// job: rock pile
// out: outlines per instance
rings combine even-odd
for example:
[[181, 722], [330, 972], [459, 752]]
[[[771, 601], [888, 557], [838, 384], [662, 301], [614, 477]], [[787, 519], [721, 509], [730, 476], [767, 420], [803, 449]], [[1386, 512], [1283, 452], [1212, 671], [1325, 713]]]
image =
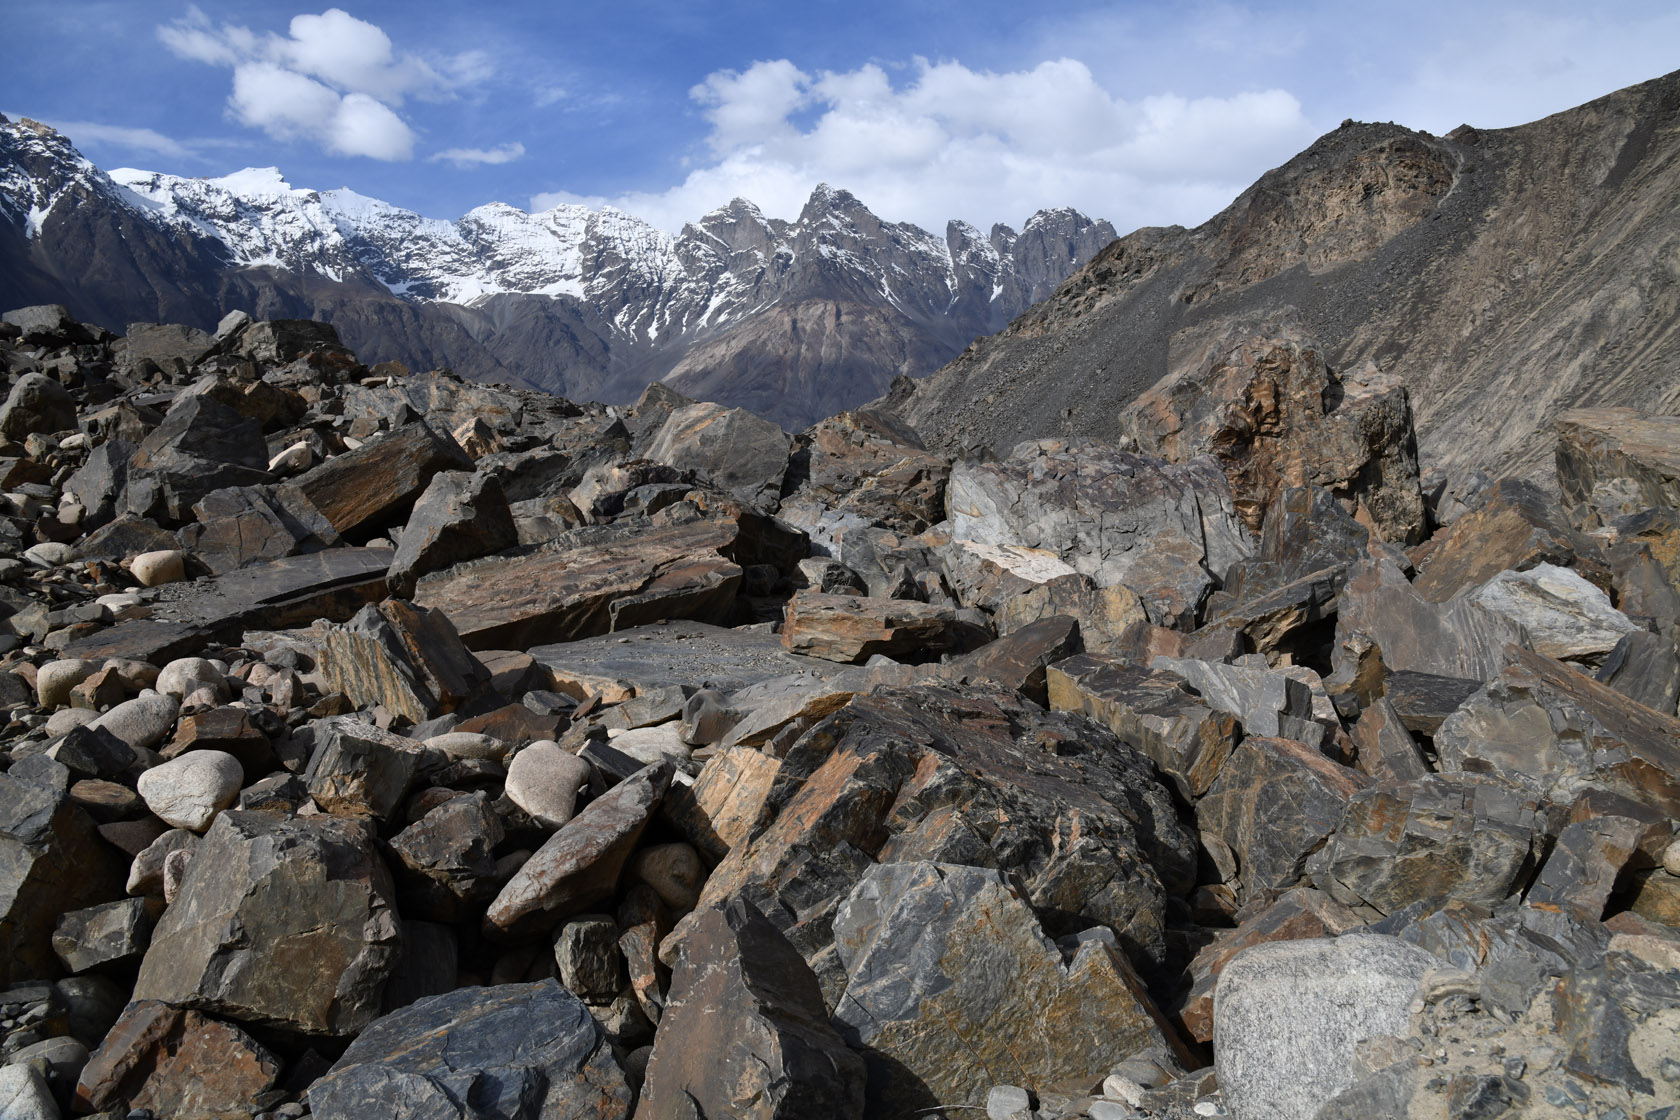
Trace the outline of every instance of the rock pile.
[[[1162, 393], [1138, 424], [1134, 449], [1034, 440], [1000, 461], [944, 460], [889, 413], [845, 413], [793, 437], [754, 417], [653, 390], [614, 409], [357, 362], [325, 324], [227, 319], [215, 334], [139, 325], [117, 340], [51, 307], [7, 313], [0, 350], [10, 389], [0, 416], [0, 705], [0, 1115], [35, 1117], [852, 1117], [981, 1110], [1002, 1119], [1680, 1116], [1680, 522], [1674, 466], [1680, 419], [1580, 411], [1559, 424], [1562, 501], [1509, 479], [1447, 504], [1419, 489], [1405, 391], [1389, 385], [1344, 398], [1380, 421], [1380, 440], [1325, 435], [1375, 429], [1319, 403], [1312, 360], [1259, 340], [1205, 398]], [[1285, 388], [1252, 443], [1227, 440], [1263, 379]]]

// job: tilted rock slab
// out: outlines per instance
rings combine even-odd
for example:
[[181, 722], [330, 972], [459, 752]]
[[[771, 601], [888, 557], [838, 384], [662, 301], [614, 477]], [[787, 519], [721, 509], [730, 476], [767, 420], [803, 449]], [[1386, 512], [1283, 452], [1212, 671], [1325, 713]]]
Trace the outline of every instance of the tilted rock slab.
[[490, 676], [464, 644], [446, 614], [401, 600], [389, 600], [362, 608], [348, 623], [327, 632], [320, 668], [334, 690], [344, 692], [357, 707], [379, 704], [417, 724], [455, 710], [485, 691]]
[[1647, 505], [1680, 509], [1680, 417], [1654, 415], [1627, 408], [1574, 409], [1561, 414], [1555, 422], [1558, 439], [1556, 453], [1557, 477], [1566, 503], [1572, 506], [1587, 502], [1600, 483], [1614, 479], [1630, 479]]
[[816, 977], [787, 940], [748, 901], [736, 899], [704, 912], [692, 926], [675, 969], [636, 1114], [639, 1120], [689, 1120], [697, 1115], [762, 1120], [850, 1120], [864, 1114], [864, 1063], [832, 1027]]
[[441, 435], [423, 423], [411, 423], [319, 465], [295, 480], [295, 484], [340, 534], [367, 533], [401, 522], [436, 474], [444, 470], [473, 471], [474, 463], [448, 434]]
[[399, 956], [401, 933], [390, 876], [375, 851], [371, 831], [356, 823], [329, 817], [283, 818], [251, 810], [221, 813], [198, 846], [179, 891], [155, 929], [135, 987], [134, 999], [153, 999], [307, 1034], [347, 1037], [365, 1028], [378, 1014], [382, 989]]
[[131, 1109], [145, 1109], [180, 1120], [214, 1120], [232, 1114], [253, 1113], [261, 1107], [256, 1098], [274, 1087], [282, 1062], [242, 1030], [204, 1015], [151, 1000], [137, 1000], [129, 1004], [82, 1071], [74, 1092], [79, 1111], [103, 1110], [125, 1100]]
[[1042, 931], [1033, 910], [1001, 870], [918, 861], [874, 865], [866, 872], [835, 916], [836, 945], [849, 979], [833, 1015], [850, 1043], [865, 1050], [868, 1075], [867, 1115], [905, 1115], [936, 1105], [981, 1104], [993, 1083], [1037, 1088], [1100, 1079], [1120, 1060], [1155, 1046], [1182, 1049], [1122, 954], [1098, 937], [1085, 941], [1069, 965]]
[[312, 1115], [322, 1120], [363, 1120], [377, 1116], [472, 1120], [487, 1116], [508, 1120], [627, 1120], [632, 1096], [603, 1033], [582, 1001], [551, 979], [536, 983], [463, 988], [417, 1001], [374, 1022], [360, 1034], [326, 1075], [314, 1083], [307, 1094]]

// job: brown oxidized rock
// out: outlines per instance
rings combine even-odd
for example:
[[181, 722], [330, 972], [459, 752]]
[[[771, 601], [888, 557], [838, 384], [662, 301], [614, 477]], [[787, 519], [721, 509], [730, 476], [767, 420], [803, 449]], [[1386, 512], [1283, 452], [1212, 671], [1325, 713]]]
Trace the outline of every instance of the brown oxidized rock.
[[672, 766], [668, 761], [648, 765], [608, 791], [567, 822], [524, 863], [489, 906], [483, 924], [486, 936], [497, 939], [519, 939], [539, 934], [614, 893], [621, 872], [671, 780]]
[[1510, 647], [1503, 671], [1445, 720], [1434, 738], [1443, 770], [1481, 770], [1491, 767], [1555, 800], [1569, 800], [1589, 785], [1611, 790], [1674, 816], [1680, 816], [1680, 719], [1655, 712], [1575, 670], [1524, 649]]
[[1370, 369], [1339, 375], [1327, 368], [1315, 340], [1281, 331], [1269, 337], [1251, 337], [1213, 349], [1205, 364], [1157, 384], [1122, 413], [1122, 426], [1144, 453], [1183, 463], [1200, 454], [1212, 454], [1229, 480], [1235, 506], [1252, 531], [1258, 532], [1268, 507], [1284, 487], [1316, 485], [1358, 503], [1388, 540], [1413, 544], [1423, 534], [1424, 510], [1418, 483], [1417, 449], [1408, 394], [1399, 378]]
[[583, 1120], [628, 1120], [632, 1094], [600, 1028], [582, 1001], [551, 979], [536, 983], [463, 988], [422, 999], [379, 1019], [363, 1031], [328, 1072], [308, 1089], [309, 1112], [319, 1120], [359, 1120], [379, 1116], [421, 1116], [443, 1120], [473, 1120], [478, 1117], [550, 1117]]
[[711, 874], [702, 893], [701, 908], [741, 895], [751, 901], [809, 961], [831, 999], [845, 983], [833, 950], [831, 925], [835, 909], [873, 863], [927, 859], [1006, 868], [1020, 877], [1030, 901], [1053, 936], [1107, 923], [1134, 960], [1157, 961], [1164, 952], [1163, 906], [1167, 892], [1189, 890], [1194, 874], [1194, 846], [1146, 759], [1107, 730], [1081, 717], [1043, 710], [996, 685], [975, 684], [960, 693], [948, 687], [876, 688], [815, 726], [786, 752], [748, 840], [737, 844]]
[[1621, 479], [1631, 480], [1645, 506], [1680, 508], [1680, 416], [1658, 416], [1628, 408], [1594, 408], [1565, 411], [1554, 421], [1557, 433], [1556, 462], [1557, 475], [1566, 505], [1575, 506], [1591, 501], [1596, 488], [1607, 481]]
[[401, 936], [391, 882], [364, 825], [329, 817], [285, 819], [261, 812], [230, 811], [220, 814], [197, 848], [178, 893], [157, 926], [136, 982], [135, 999], [154, 999], [307, 1034], [346, 1036], [360, 1031], [378, 1015], [381, 990], [397, 958]]
[[831, 1027], [817, 979], [786, 939], [748, 901], [736, 899], [702, 913], [690, 928], [677, 964], [636, 1113], [639, 1120], [686, 1120], [698, 1116], [801, 1120], [848, 1120], [863, 1114], [864, 1064]]
[[320, 668], [333, 690], [342, 692], [358, 707], [379, 705], [416, 723], [456, 710], [486, 690], [490, 675], [465, 646], [446, 613], [400, 600], [366, 606], [347, 623], [327, 631]]
[[424, 423], [411, 423], [319, 465], [297, 479], [295, 484], [339, 533], [367, 534], [400, 522], [436, 474], [446, 470], [473, 471], [474, 463], [449, 435], [440, 435]]
[[395, 812], [420, 766], [423, 756], [421, 744], [352, 717], [333, 717], [319, 732], [321, 738], [304, 776], [311, 796], [321, 809], [337, 815], [385, 820]]
[[845, 663], [861, 663], [878, 654], [902, 660], [923, 659], [931, 654], [975, 648], [986, 640], [977, 626], [958, 617], [954, 609], [915, 601], [800, 591], [787, 604], [781, 633], [783, 645], [790, 652]]
[[780, 493], [792, 443], [791, 437], [775, 424], [743, 409], [712, 403], [694, 403], [673, 409], [646, 451], [647, 458], [680, 470], [691, 470], [711, 480], [713, 484], [756, 506], [773, 508]]
[[1056, 710], [1082, 712], [1109, 727], [1124, 740], [1143, 750], [1178, 788], [1182, 797], [1192, 802], [1206, 792], [1233, 749], [1238, 735], [1237, 721], [1228, 714], [1212, 710], [1191, 692], [1179, 675], [1082, 654], [1049, 667], [1047, 673], [1049, 706]]
[[692, 785], [674, 787], [662, 805], [662, 816], [688, 840], [714, 860], [720, 860], [750, 836], [760, 816], [780, 766], [779, 760], [755, 748], [736, 746], [723, 749], [707, 761]]
[[[1431, 542], [1432, 550], [1414, 582], [1417, 592], [1431, 603], [1445, 603], [1460, 592], [1476, 589], [1504, 570], [1524, 571], [1542, 562], [1568, 567], [1579, 559], [1591, 562], [1597, 550], [1571, 526], [1557, 502], [1528, 480], [1504, 478], [1483, 494], [1472, 510], [1454, 521], [1443, 537]], [[1603, 573], [1600, 565], [1590, 565], [1590, 573]]]
[[1053, 615], [1016, 630], [942, 666], [940, 674], [954, 680], [988, 680], [1014, 690], [1041, 706], [1048, 707], [1047, 667], [1083, 651], [1082, 633], [1078, 622], [1066, 615]]
[[1383, 661], [1390, 670], [1408, 670], [1448, 677], [1486, 680], [1499, 673], [1506, 644], [1527, 644], [1528, 634], [1521, 624], [1461, 595], [1441, 603], [1426, 599], [1392, 562], [1385, 559], [1355, 564], [1339, 597], [1336, 632], [1344, 640], [1361, 633], [1381, 647]]
[[834, 923], [836, 944], [848, 978], [833, 1017], [850, 1044], [865, 1050], [868, 1076], [866, 1115], [905, 1115], [938, 1106], [982, 1104], [991, 1082], [1038, 1088], [1097, 1082], [1119, 1061], [1151, 1046], [1183, 1050], [1124, 957], [1100, 936], [1086, 939], [1070, 964], [1044, 934], [1032, 909], [1002, 871], [920, 861], [873, 865], [840, 908]]
[[75, 1088], [78, 1110], [102, 1111], [125, 1102], [127, 1107], [181, 1120], [217, 1120], [230, 1114], [253, 1114], [264, 1106], [258, 1099], [275, 1085], [282, 1063], [240, 1028], [159, 1001], [143, 999], [130, 1003], [84, 1067]]
[[1054, 616], [1065, 615], [1077, 619], [1083, 644], [1088, 652], [1107, 654], [1119, 647], [1125, 634], [1134, 627], [1149, 624], [1147, 613], [1136, 593], [1121, 585], [1099, 589], [1088, 576], [1074, 573], [1053, 578], [1009, 597], [1000, 604], [995, 616], [1000, 634], [1006, 634]]
[[718, 623], [728, 621], [742, 577], [741, 567], [720, 553], [733, 547], [739, 534], [737, 523], [727, 518], [685, 523], [605, 527], [587, 543], [509, 559], [493, 558], [472, 562], [421, 579], [414, 597], [418, 603], [445, 611], [470, 649], [518, 648], [590, 637], [665, 619], [689, 618]]
[[873, 524], [907, 534], [918, 534], [945, 517], [945, 488], [951, 465], [944, 459], [928, 452], [919, 435], [892, 413], [860, 408], [822, 420], [801, 434], [790, 465], [790, 479], [803, 477], [788, 502], [811, 501], [838, 512], [858, 515]]

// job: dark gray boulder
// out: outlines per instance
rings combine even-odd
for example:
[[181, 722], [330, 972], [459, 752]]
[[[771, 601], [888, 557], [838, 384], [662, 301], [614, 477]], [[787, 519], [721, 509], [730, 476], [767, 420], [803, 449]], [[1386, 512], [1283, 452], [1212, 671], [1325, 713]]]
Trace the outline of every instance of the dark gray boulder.
[[31, 371], [18, 379], [0, 410], [0, 438], [19, 442], [31, 433], [50, 434], [77, 427], [75, 405], [68, 390], [56, 380], [41, 373]]
[[501, 484], [492, 474], [444, 471], [435, 475], [416, 503], [401, 536], [387, 579], [393, 596], [410, 597], [420, 576], [458, 563], [499, 552], [519, 543], [517, 527]]

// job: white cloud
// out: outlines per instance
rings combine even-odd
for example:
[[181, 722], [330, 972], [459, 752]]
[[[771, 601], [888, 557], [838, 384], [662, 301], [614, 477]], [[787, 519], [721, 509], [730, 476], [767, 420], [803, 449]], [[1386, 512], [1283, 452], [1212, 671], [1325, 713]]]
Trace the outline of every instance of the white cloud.
[[440, 151], [428, 157], [429, 162], [447, 161], [459, 168], [477, 165], [492, 165], [505, 164], [521, 158], [526, 154], [522, 143], [512, 142], [490, 149], [468, 148], [456, 148]]
[[[847, 72], [805, 73], [788, 60], [760, 61], [742, 71], [718, 71], [690, 91], [712, 128], [706, 142], [712, 158], [669, 190], [626, 194], [610, 202], [671, 231], [735, 196], [749, 197], [772, 216], [795, 217], [815, 184], [826, 181], [849, 190], [882, 216], [941, 232], [948, 218], [1019, 223], [1039, 208], [1068, 204], [1110, 220], [1123, 232], [1145, 222], [1200, 222], [1231, 200], [1261, 171], [1287, 159], [1317, 134], [1294, 96], [1280, 88], [1193, 99], [1168, 93], [1127, 101], [1107, 92], [1083, 62], [1062, 57], [1019, 72], [995, 73], [970, 69], [959, 62], [915, 60], [908, 80], [895, 87], [886, 70], [872, 64]], [[538, 207], [578, 198], [558, 191], [532, 199]]]
[[52, 120], [45, 122], [66, 135], [78, 146], [90, 143], [99, 143], [162, 155], [176, 159], [190, 159], [194, 154], [188, 146], [152, 129], [117, 126], [92, 122]]
[[334, 154], [391, 161], [412, 159], [417, 134], [398, 112], [408, 97], [432, 100], [450, 96], [453, 90], [486, 80], [493, 73], [488, 55], [473, 50], [440, 62], [441, 69], [416, 56], [397, 52], [386, 32], [335, 7], [319, 14], [300, 14], [290, 21], [287, 36], [262, 35], [237, 25], [214, 26], [202, 11], [193, 6], [185, 17], [157, 30], [160, 40], [179, 57], [232, 69], [234, 78], [227, 111], [236, 120], [278, 139], [311, 142]]

